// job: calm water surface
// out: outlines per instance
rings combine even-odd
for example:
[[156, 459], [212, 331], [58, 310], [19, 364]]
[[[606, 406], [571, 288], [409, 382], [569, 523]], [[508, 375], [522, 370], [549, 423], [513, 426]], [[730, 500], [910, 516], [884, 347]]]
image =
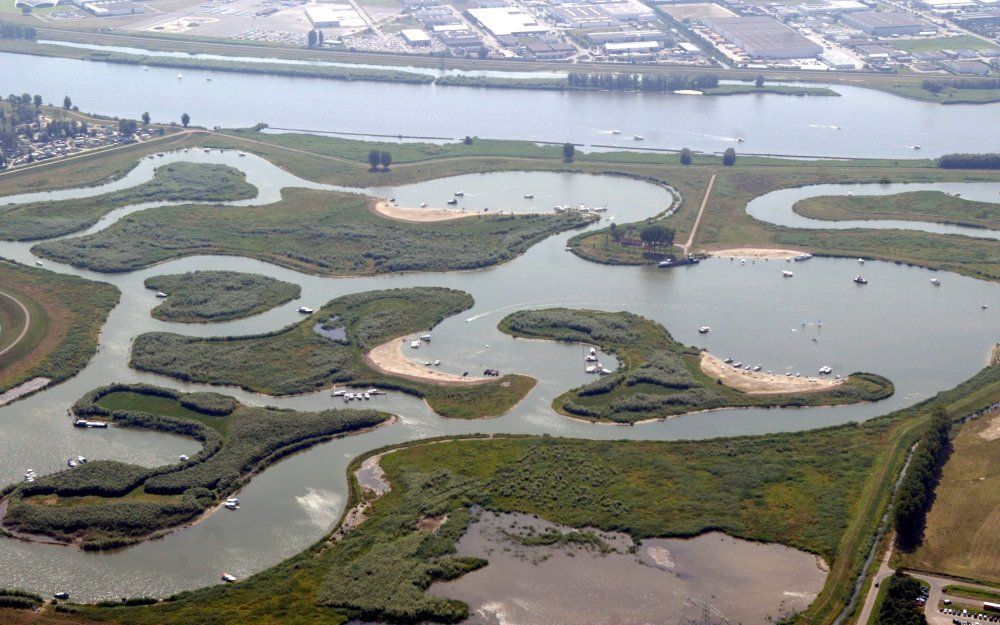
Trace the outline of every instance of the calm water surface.
[[[741, 263], [719, 258], [676, 270], [595, 265], [563, 251], [570, 232], [548, 238], [511, 263], [481, 271], [352, 278], [320, 278], [246, 258], [191, 256], [127, 274], [99, 274], [45, 261], [46, 268], [114, 283], [122, 292], [122, 303], [111, 313], [96, 357], [80, 375], [59, 386], [0, 409], [0, 482], [17, 481], [29, 466], [42, 474], [63, 469], [66, 457], [116, 458], [155, 466], [196, 449], [189, 439], [122, 430], [82, 431], [71, 427], [66, 409], [85, 392], [111, 381], [143, 381], [185, 390], [211, 389], [129, 369], [127, 365], [131, 340], [145, 331], [172, 331], [190, 335], [244, 335], [274, 330], [301, 320], [298, 305], [318, 307], [339, 295], [378, 288], [441, 286], [470, 291], [476, 307], [436, 327], [433, 342], [421, 349], [421, 359], [441, 358], [444, 370], [458, 372], [490, 367], [537, 376], [538, 387], [510, 415], [477, 422], [443, 420], [413, 398], [393, 393], [365, 404], [401, 415], [398, 423], [368, 434], [329, 442], [271, 467], [242, 490], [240, 512], [219, 511], [199, 524], [156, 541], [112, 553], [87, 553], [68, 548], [0, 539], [0, 588], [17, 585], [46, 593], [67, 589], [77, 601], [170, 593], [215, 583], [223, 570], [245, 577], [300, 551], [327, 533], [344, 507], [347, 462], [365, 450], [422, 437], [473, 432], [549, 434], [604, 439], [680, 439], [799, 430], [869, 418], [918, 401], [967, 378], [982, 367], [999, 333], [1000, 290], [997, 286], [952, 274], [871, 261], [863, 270], [871, 284], [861, 289], [850, 281], [859, 268], [855, 260], [819, 259], [795, 264], [795, 279], [782, 279], [783, 261]], [[888, 376], [896, 385], [896, 395], [877, 404], [796, 410], [729, 410], [691, 415], [635, 427], [595, 425], [563, 418], [550, 410], [552, 397], [587, 380], [579, 346], [513, 339], [497, 332], [496, 323], [513, 310], [553, 306], [628, 310], [663, 323], [678, 340], [771, 369], [812, 373], [825, 364], [841, 374], [868, 370]], [[605, 217], [631, 222], [662, 211], [672, 202], [668, 190], [636, 180], [575, 174], [514, 172], [460, 177], [376, 192], [402, 199], [442, 202], [456, 190], [465, 190], [467, 202], [519, 210], [556, 203], [609, 204]], [[208, 268], [255, 272], [302, 285], [302, 298], [252, 318], [225, 323], [189, 326], [160, 322], [148, 316], [158, 299], [141, 285], [146, 277]], [[245, 170], [261, 194], [243, 204], [273, 201], [280, 186], [332, 188], [301, 181], [253, 156], [193, 150], [144, 161], [115, 188], [147, 181], [156, 165], [177, 159], [227, 163]], [[311, 410], [344, 405], [325, 392], [277, 399], [229, 388], [219, 389], [247, 403]], [[27, 264], [35, 262], [28, 243], [0, 243], [0, 255]], [[50, 198], [99, 193], [101, 189], [54, 192]], [[103, 229], [131, 209], [124, 209], [89, 230]], [[943, 279], [941, 288], [929, 285], [932, 275]], [[701, 324], [714, 328], [709, 335], [698, 335]]]

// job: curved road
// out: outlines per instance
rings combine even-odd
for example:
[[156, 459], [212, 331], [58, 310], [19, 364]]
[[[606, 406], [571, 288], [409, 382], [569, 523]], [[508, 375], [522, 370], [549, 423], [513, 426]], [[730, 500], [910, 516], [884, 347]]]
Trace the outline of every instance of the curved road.
[[0, 356], [2, 356], [16, 347], [25, 336], [30, 328], [31, 320], [30, 312], [24, 304], [14, 297], [4, 292], [0, 292], [0, 296], [5, 297], [15, 303], [21, 310], [25, 318], [25, 322], [20, 334], [10, 345], [0, 351]]

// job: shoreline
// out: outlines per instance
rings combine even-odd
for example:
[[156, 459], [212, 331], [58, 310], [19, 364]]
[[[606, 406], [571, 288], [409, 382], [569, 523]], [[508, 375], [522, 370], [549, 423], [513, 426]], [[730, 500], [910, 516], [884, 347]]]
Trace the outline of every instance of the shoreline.
[[378, 215], [391, 219], [415, 223], [421, 223], [449, 221], [485, 214], [478, 212], [471, 212], [452, 209], [403, 207], [394, 205], [385, 200], [380, 200], [375, 202], [372, 208]]
[[706, 252], [709, 256], [716, 257], [744, 258], [761, 259], [770, 259], [783, 260], [792, 259], [796, 256], [806, 253], [805, 251], [782, 248], [737, 247], [718, 250], [710, 250]]
[[364, 363], [377, 372], [386, 375], [438, 386], [469, 386], [478, 385], [490, 382], [491, 378], [464, 376], [442, 372], [431, 367], [420, 365], [412, 361], [405, 356], [402, 350], [404, 343], [408, 340], [419, 340], [411, 338], [416, 334], [406, 334], [390, 340], [374, 348], [363, 356]]
[[777, 395], [791, 393], [815, 393], [829, 390], [845, 383], [848, 378], [813, 377], [796, 377], [759, 371], [755, 372], [737, 369], [715, 356], [703, 351], [699, 363], [702, 372], [710, 377], [721, 381], [725, 386], [750, 395]]

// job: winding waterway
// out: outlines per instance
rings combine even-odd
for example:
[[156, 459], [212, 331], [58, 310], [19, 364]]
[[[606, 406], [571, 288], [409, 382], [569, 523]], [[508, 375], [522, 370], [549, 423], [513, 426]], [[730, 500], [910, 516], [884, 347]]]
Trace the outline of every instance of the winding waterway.
[[[621, 93], [486, 89], [393, 83], [359, 82], [185, 69], [181, 80], [176, 69], [0, 53], [0, 92], [40, 93], [46, 101], [60, 102], [67, 93], [81, 109], [136, 119], [145, 110], [157, 121], [179, 120], [182, 113], [190, 113], [194, 125], [248, 128], [262, 121], [276, 127], [340, 132], [461, 138], [467, 135], [499, 139], [519, 139], [638, 148], [683, 148], [716, 153], [733, 146], [738, 152], [848, 157], [909, 158], [955, 152], [990, 152], [997, 148], [994, 129], [1000, 105], [944, 105], [910, 100], [874, 90], [838, 85], [831, 86], [842, 97], [797, 97], [769, 94], [711, 97], [645, 93]], [[644, 141], [633, 141], [633, 135], [643, 135]]]
[[[983, 366], [1000, 330], [995, 314], [1000, 307], [1000, 287], [953, 274], [872, 261], [865, 266], [868, 288], [853, 285], [856, 260], [818, 259], [796, 264], [794, 280], [781, 279], [785, 261], [737, 262], [721, 258], [674, 270], [596, 265], [564, 251], [569, 232], [546, 239], [512, 262], [481, 271], [346, 278], [318, 277], [242, 257], [192, 256], [125, 274], [100, 274], [44, 260], [47, 269], [113, 283], [122, 291], [122, 303], [110, 314], [97, 355], [81, 374], [60, 385], [0, 409], [0, 483], [15, 481], [30, 467], [43, 474], [64, 468], [66, 457], [112, 458], [151, 465], [171, 461], [197, 447], [191, 441], [166, 435], [118, 429], [83, 431], [72, 427], [66, 409], [85, 392], [111, 381], [142, 381], [185, 390], [209, 389], [128, 368], [130, 342], [144, 331], [170, 331], [199, 336], [252, 334], [274, 330], [300, 320], [298, 305], [317, 307], [343, 294], [381, 288], [441, 286], [465, 290], [475, 296], [476, 307], [436, 327], [433, 342], [421, 349], [421, 358], [443, 360], [442, 369], [458, 373], [490, 367], [537, 376], [539, 385], [514, 411], [500, 418], [474, 422], [442, 420], [415, 398], [393, 393], [365, 404], [400, 415], [400, 422], [376, 431], [326, 443], [269, 468], [242, 491], [240, 512], [222, 511], [165, 538], [112, 553], [89, 553], [70, 548], [0, 539], [0, 586], [26, 587], [46, 594], [65, 589], [78, 601], [145, 595], [159, 596], [215, 583], [223, 570], [244, 578], [302, 550], [329, 531], [345, 505], [347, 463], [365, 450], [423, 437], [467, 433], [527, 433], [610, 439], [685, 439], [798, 430], [866, 419], [921, 400], [968, 378]], [[896, 384], [896, 395], [876, 404], [791, 410], [728, 410], [694, 414], [635, 427], [592, 425], [556, 415], [549, 406], [554, 396], [587, 380], [579, 346], [513, 339], [496, 331], [496, 323], [512, 310], [553, 306], [628, 310], [663, 323], [678, 340], [771, 369], [811, 374], [825, 364], [839, 372], [870, 371], [886, 375]], [[508, 172], [470, 175], [371, 192], [439, 205], [456, 190], [463, 190], [470, 205], [520, 210], [549, 209], [552, 203], [609, 205], [605, 218], [631, 222], [664, 211], [672, 202], [668, 190], [637, 180], [577, 174]], [[251, 318], [224, 323], [188, 326], [157, 321], [148, 314], [158, 301], [142, 284], [147, 277], [209, 268], [260, 273], [301, 285], [301, 299]], [[228, 164], [243, 170], [261, 193], [238, 204], [271, 203], [282, 186], [333, 188], [301, 180], [255, 156], [240, 157], [234, 152], [190, 150], [147, 159], [124, 178], [106, 186], [0, 199], [0, 203], [90, 195], [147, 181], [158, 164], [185, 160]], [[220, 390], [250, 404], [315, 410], [337, 405], [327, 391], [276, 399], [226, 387]], [[0, 242], [0, 255], [29, 265], [35, 262], [28, 243]], [[135, 208], [117, 210], [87, 232], [106, 228]], [[948, 185], [971, 197], [973, 185]], [[932, 275], [943, 279], [941, 288], [930, 286]], [[696, 331], [702, 324], [714, 328], [707, 336]], [[806, 193], [828, 194], [830, 189], [806, 189]]]

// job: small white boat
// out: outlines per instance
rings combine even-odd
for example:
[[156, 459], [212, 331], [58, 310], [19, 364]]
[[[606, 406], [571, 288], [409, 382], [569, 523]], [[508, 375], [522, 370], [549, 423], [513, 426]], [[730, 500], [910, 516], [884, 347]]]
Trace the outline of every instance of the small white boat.
[[527, 199], [532, 199], [534, 198], [534, 194], [530, 193], [526, 193], [528, 194], [524, 194], [524, 198]]
[[589, 354], [594, 355], [596, 355], [597, 351], [595, 347], [591, 347], [589, 350]]
[[206, 77], [206, 82], [211, 82], [212, 80], [212, 78], [208, 77], [207, 79]]
[[204, 153], [210, 153], [210, 149], [203, 149]]
[[458, 200], [453, 198], [447, 201], [446, 204], [451, 205], [457, 205], [458, 201]]
[[187, 462], [189, 459], [190, 458], [186, 455], [182, 454], [178, 458], [180, 462]]
[[81, 455], [77, 457], [77, 462], [80, 464], [84, 464], [88, 462], [87, 458]]
[[425, 367], [429, 367], [433, 365], [432, 364], [431, 361], [425, 361], [424, 364]]
[[615, 135], [619, 135], [621, 134], [621, 130], [617, 129], [612, 129], [611, 132], [611, 134]]
[[699, 327], [698, 332], [702, 334], [706, 334], [710, 332], [711, 330], [712, 329], [708, 326], [703, 326]]
[[762, 369], [762, 365], [760, 364], [756, 364], [752, 369], [752, 371], [757, 372], [761, 370]]
[[596, 362], [598, 361], [598, 357], [596, 355], [590, 354], [585, 357], [585, 362]]
[[353, 394], [349, 393], [348, 393], [344, 395], [343, 394], [343, 399], [345, 403], [346, 403], [350, 402], [353, 398]]
[[177, 75], [177, 79], [183, 79], [182, 74], [178, 73]]
[[56, 599], [61, 600], [68, 600], [70, 596], [69, 593], [65, 592], [57, 592], [52, 596]]
[[589, 374], [599, 373], [601, 367], [599, 365], [592, 365], [588, 366], [585, 368], [585, 372]]
[[987, 304], [982, 304], [981, 307], [981, 309], [986, 310], [989, 308]]
[[608, 209], [606, 204], [603, 205], [599, 207], [593, 207], [591, 210], [595, 212], [606, 212]]
[[237, 501], [228, 500], [224, 503], [224, 507], [231, 510], [237, 510], [241, 507], [237, 499]]
[[644, 139], [644, 137], [640, 135], [637, 134], [633, 136], [633, 140], [638, 141], [643, 141]]
[[559, 213], [566, 212], [567, 208], [566, 206], [561, 205], [558, 205], [554, 206], [554, 211]]
[[805, 261], [810, 259], [813, 258], [812, 254], [808, 253], [804, 253], [799, 255], [798, 255], [793, 258], [794, 261]]
[[425, 208], [428, 206], [427, 202], [421, 202], [419, 206], [421, 208]]
[[348, 392], [344, 389], [339, 389], [339, 390], [332, 391], [331, 396], [335, 397], [342, 396], [343, 396]]
[[430, 342], [432, 338], [432, 334], [423, 334], [419, 337], [421, 341]]
[[371, 398], [371, 397], [370, 393], [366, 392], [363, 395], [363, 399], [366, 400], [370, 400]]
[[921, 146], [917, 145], [913, 145], [912, 148], [914, 150], [920, 150], [921, 148]]
[[297, 313], [298, 312], [302, 314], [312, 314], [315, 312], [312, 308], [304, 306], [302, 306], [297, 309]]
[[735, 140], [739, 143], [743, 143], [744, 141], [745, 140], [741, 137], [739, 137]]
[[601, 367], [599, 371], [600, 376], [601, 375], [607, 375], [611, 373], [611, 370], [607, 369], [608, 368]]
[[863, 285], [868, 283], [867, 279], [866, 279], [860, 275], [856, 275], [853, 280], [855, 283]]
[[458, 191], [454, 192], [454, 194], [455, 197], [464, 197], [464, 191]]
[[242, 152], [241, 152], [237, 155], [240, 157], [246, 157], [246, 153]]
[[440, 359], [436, 359], [433, 363], [433, 366], [440, 366], [441, 362], [441, 360]]
[[410, 347], [413, 349], [419, 349], [421, 344], [419, 340], [414, 340], [410, 342]]
[[227, 583], [232, 583], [236, 581], [236, 577], [232, 575], [227, 573], [223, 573], [221, 577], [222, 581], [226, 582]]
[[935, 278], [931, 278], [930, 281], [932, 285], [936, 286], [940, 286], [942, 284], [941, 283], [940, 279]]
[[168, 294], [164, 292], [160, 291], [156, 293], [156, 297], [162, 299], [167, 298]]
[[39, 267], [43, 266], [43, 265], [42, 261], [38, 260], [36, 260], [34, 264]]
[[789, 278], [794, 276], [794, 272], [785, 270], [782, 273], [783, 277]]
[[828, 375], [832, 373], [832, 368], [828, 366], [823, 366], [818, 370], [820, 375]]
[[75, 459], [70, 458], [67, 462], [67, 466], [71, 468], [74, 468], [78, 466], [78, 464]]
[[862, 258], [858, 258], [858, 263], [862, 265], [865, 264], [865, 260]]

